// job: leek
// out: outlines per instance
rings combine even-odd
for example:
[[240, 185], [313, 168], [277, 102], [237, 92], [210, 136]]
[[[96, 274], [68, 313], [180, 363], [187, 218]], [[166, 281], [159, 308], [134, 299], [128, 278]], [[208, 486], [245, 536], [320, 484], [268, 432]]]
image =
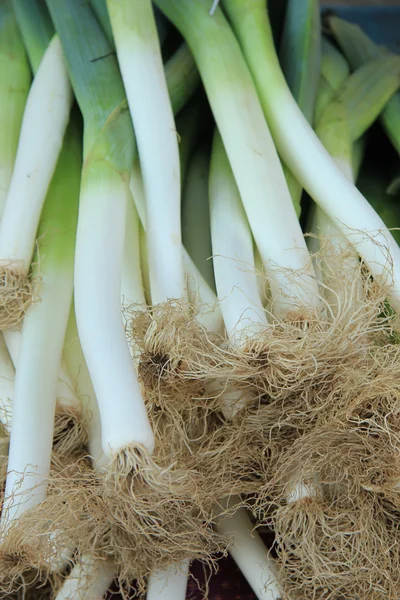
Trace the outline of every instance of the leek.
[[107, 7], [106, 0], [90, 0], [91, 6], [105, 34], [110, 45], [114, 45], [114, 41], [113, 34], [109, 17]]
[[317, 123], [316, 132], [335, 161], [343, 172], [347, 173], [348, 178], [352, 180], [352, 163], [351, 156], [353, 143], [360, 138], [378, 117], [390, 99], [400, 86], [400, 57], [394, 56], [384, 56], [357, 69], [346, 81], [336, 96], [326, 107]]
[[321, 114], [325, 107], [332, 99], [336, 92], [341, 86], [350, 74], [350, 68], [345, 58], [340, 51], [323, 36], [321, 48], [321, 72], [318, 89], [315, 110], [314, 121], [318, 122]]
[[84, 118], [84, 160], [80, 198], [75, 267], [75, 309], [80, 340], [96, 395], [101, 416], [103, 453], [110, 459], [117, 458], [131, 447], [141, 445], [151, 453], [154, 445], [154, 439], [126, 339], [121, 312], [121, 279], [130, 173], [134, 154], [134, 135], [116, 60], [105, 37], [88, 5], [68, 0], [48, 0], [48, 6], [63, 46], [73, 88]]
[[1, 133], [0, 154], [0, 219], [3, 212], [14, 165], [22, 119], [31, 81], [29, 66], [21, 37], [12, 10], [11, 0], [7, 0], [0, 5], [0, 69], [2, 76], [0, 88], [0, 129]]
[[182, 33], [193, 53], [237, 183], [249, 222], [269, 279], [275, 313], [279, 316], [305, 309], [314, 312], [318, 303], [318, 292], [312, 266], [287, 187], [281, 165], [263, 115], [254, 85], [239, 46], [220, 8], [218, 8], [211, 19], [202, 0], [156, 0], [157, 5]]
[[67, 327], [65, 342], [63, 350], [63, 358], [67, 367], [68, 371], [71, 375], [75, 388], [81, 400], [88, 431], [88, 445], [89, 453], [96, 467], [104, 462], [102, 450], [101, 435], [101, 427], [99, 410], [94, 390], [80, 342], [77, 327], [74, 306], [72, 306]]
[[[24, 113], [15, 164], [0, 227], [0, 261], [2, 265], [1, 287], [2, 299], [0, 311], [0, 324], [2, 328], [15, 326], [19, 323], [32, 299], [32, 291], [28, 275], [35, 246], [36, 233], [44, 200], [57, 163], [72, 103], [72, 94], [59, 40], [56, 35], [49, 44], [45, 52], [45, 47], [41, 46], [44, 54], [39, 66], [30, 90]], [[35, 5], [25, 1], [19, 5], [21, 11], [30, 11]], [[35, 53], [39, 52], [40, 42], [34, 37]], [[40, 10], [37, 16], [39, 23], [43, 20]], [[32, 143], [36, 149], [32, 153]], [[25, 42], [29, 47], [28, 37]]]
[[55, 600], [83, 600], [87, 599], [94, 600], [102, 600], [107, 592], [114, 578], [115, 572], [115, 568], [111, 561], [96, 562], [90, 555], [84, 554], [68, 576], [63, 585], [55, 597]]
[[133, 307], [136, 309], [145, 308], [146, 302], [143, 285], [140, 260], [139, 234], [140, 223], [139, 216], [134, 202], [131, 196], [127, 203], [127, 212], [125, 236], [124, 254], [122, 272], [121, 289], [122, 303], [123, 307], [128, 308]]
[[173, 565], [165, 571], [154, 571], [149, 578], [146, 600], [184, 600], [186, 597], [187, 582], [189, 570], [190, 562], [188, 559], [177, 566]]
[[[293, 95], [308, 122], [312, 124], [314, 113], [314, 107], [317, 94], [320, 69], [321, 49], [321, 33], [319, 4], [318, 0], [288, 0], [280, 49], [280, 60], [286, 80]], [[298, 216], [301, 211], [300, 204], [302, 192], [301, 186], [284, 164], [284, 171], [291, 196]]]
[[278, 576], [275, 563], [260, 537], [258, 533], [253, 530], [254, 528], [248, 515], [245, 509], [241, 508], [232, 515], [225, 516], [219, 519], [217, 524], [217, 528], [219, 532], [230, 539], [232, 543], [229, 551], [239, 568], [251, 587], [254, 593], [259, 600], [279, 600], [282, 596], [278, 582]]
[[165, 78], [156, 26], [150, 0], [108, 0], [108, 7], [117, 50], [118, 59], [121, 70], [136, 136], [146, 195], [147, 229], [147, 238], [151, 296], [154, 305], [172, 298], [180, 298], [185, 296], [184, 275], [181, 250], [180, 199], [180, 169], [177, 134]]
[[202, 275], [210, 287], [215, 287], [211, 243], [209, 206], [208, 197], [209, 156], [207, 148], [201, 146], [195, 153], [189, 165], [184, 187], [182, 201], [182, 230], [183, 244]]
[[58, 375], [65, 334], [72, 297], [75, 236], [77, 219], [81, 163], [80, 136], [73, 121], [66, 136], [55, 173], [51, 183], [41, 218], [38, 234], [38, 253], [34, 265], [34, 274], [40, 277], [40, 287], [41, 301], [31, 305], [25, 315], [16, 371], [7, 481], [2, 516], [2, 527], [9, 527], [21, 514], [44, 499], [46, 494], [52, 449]]
[[[387, 50], [375, 44], [362, 30], [359, 26], [347, 22], [335, 17], [329, 18], [329, 26], [337, 41], [343, 50], [353, 69], [356, 69], [366, 62], [380, 58], [388, 54]], [[390, 100], [381, 115], [381, 120], [387, 134], [397, 152], [400, 154], [400, 90]]]
[[12, 400], [14, 396], [14, 389], [15, 371], [13, 363], [4, 340], [3, 335], [0, 335], [0, 400], [1, 404], [0, 411], [0, 421], [3, 428], [8, 434], [11, 428], [12, 410]]
[[266, 0], [253, 0], [251, 5], [252, 9], [248, 10], [247, 2], [243, 0], [223, 0], [223, 5], [233, 25], [254, 78], [267, 120], [282, 158], [310, 196], [319, 204], [350, 242], [365, 261], [374, 277], [388, 287], [388, 297], [395, 311], [400, 311], [400, 249], [382, 221], [366, 200], [336, 166], [301, 113], [286, 84], [276, 55], [266, 8]]
[[[57, 396], [56, 415], [56, 424], [54, 433], [53, 446], [59, 453], [68, 454], [74, 449], [70, 447], [69, 440], [70, 433], [72, 442], [79, 430], [84, 434], [81, 422], [81, 402], [75, 391], [75, 386], [67, 368], [62, 361], [59, 367], [56, 396]], [[19, 352], [21, 344], [22, 332], [16, 329], [12, 330], [3, 331], [3, 337], [12, 362], [13, 372], [13, 381], [15, 378], [15, 369], [17, 369]], [[68, 431], [66, 420], [72, 421], [75, 431]], [[82, 435], [75, 439], [76, 444], [80, 444]]]
[[[210, 206], [213, 259], [218, 297], [228, 338], [234, 346], [244, 347], [248, 338], [262, 332], [268, 325], [266, 316], [259, 293], [255, 268], [252, 236], [228, 159], [219, 133], [216, 131], [213, 144], [210, 174]], [[229, 227], [225, 221], [229, 214]]]
[[45, 5], [42, 0], [12, 0], [13, 10], [25, 44], [32, 70], [36, 75], [43, 57], [44, 53], [52, 38], [54, 33], [54, 28], [52, 24], [50, 16]]

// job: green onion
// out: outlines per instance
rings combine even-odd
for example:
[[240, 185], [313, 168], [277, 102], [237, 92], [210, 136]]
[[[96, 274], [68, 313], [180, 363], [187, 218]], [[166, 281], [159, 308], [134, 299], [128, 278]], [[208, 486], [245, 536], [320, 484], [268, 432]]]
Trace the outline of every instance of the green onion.
[[142, 444], [147, 451], [153, 452], [154, 440], [125, 335], [121, 313], [121, 280], [130, 174], [134, 155], [134, 135], [116, 59], [89, 6], [72, 0], [48, 0], [49, 9], [62, 43], [73, 88], [84, 119], [84, 160], [80, 198], [75, 267], [75, 309], [80, 339], [100, 410], [102, 426], [102, 442], [104, 454], [109, 458], [118, 457], [133, 445]]
[[[211, 19], [202, 0], [155, 0], [157, 4], [182, 33], [193, 53], [236, 180], [249, 222], [269, 278], [274, 305], [278, 315], [298, 310], [299, 306], [314, 311], [319, 299], [313, 271], [300, 227], [296, 216], [277, 153], [264, 118], [254, 85], [239, 46], [221, 10], [218, 7]], [[296, 273], [302, 272], [301, 278], [297, 278]]]
[[400, 311], [400, 249], [382, 221], [366, 200], [338, 169], [302, 114], [291, 94], [282, 73], [275, 51], [265, 0], [253, 0], [249, 11], [246, 0], [223, 0], [222, 3], [232, 23], [255, 81], [265, 114], [281, 157], [304, 188], [329, 216], [366, 262], [372, 273], [380, 282], [388, 285], [388, 297], [395, 311]]

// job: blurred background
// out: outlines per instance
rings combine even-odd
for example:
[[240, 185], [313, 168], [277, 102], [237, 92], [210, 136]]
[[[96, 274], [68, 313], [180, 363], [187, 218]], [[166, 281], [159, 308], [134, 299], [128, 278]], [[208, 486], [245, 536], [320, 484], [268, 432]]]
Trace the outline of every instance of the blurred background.
[[353, 6], [400, 6], [400, 0], [337, 0], [334, 2], [327, 0], [321, 0], [321, 5], [329, 5], [336, 4], [334, 5]]

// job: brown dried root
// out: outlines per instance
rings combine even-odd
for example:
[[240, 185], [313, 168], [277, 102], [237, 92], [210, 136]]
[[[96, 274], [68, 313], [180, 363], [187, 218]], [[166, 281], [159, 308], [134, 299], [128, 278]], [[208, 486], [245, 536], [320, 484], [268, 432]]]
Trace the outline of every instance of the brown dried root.
[[18, 535], [14, 535], [15, 532], [10, 532], [10, 538], [2, 542], [0, 550], [0, 598], [8, 598], [12, 595], [19, 596], [22, 591], [28, 588], [40, 586], [47, 587], [50, 581], [50, 575], [45, 564], [41, 564], [39, 569], [32, 568], [31, 564], [38, 564], [37, 555], [37, 547], [34, 545], [22, 545]]
[[226, 495], [243, 493], [252, 496], [258, 491], [261, 482], [260, 473], [268, 458], [268, 453], [259, 452], [263, 441], [248, 438], [245, 427], [225, 422], [214, 414], [204, 416], [199, 412], [186, 430], [196, 435], [183, 441], [173, 431], [173, 421], [159, 419], [156, 431], [156, 454], [151, 458], [144, 449], [130, 448], [116, 458], [105, 475], [96, 474], [85, 461], [56, 469], [50, 485], [48, 499], [27, 513], [19, 520], [18, 527], [25, 545], [34, 540], [41, 540], [37, 554], [45, 563], [55, 559], [57, 552], [65, 548], [77, 546], [80, 552], [91, 552], [96, 560], [112, 556], [119, 570], [119, 580], [127, 582], [138, 578], [140, 589], [144, 588], [146, 577], [154, 568], [163, 568], [187, 558], [198, 559], [211, 564], [217, 554], [226, 551], [226, 542], [215, 532], [213, 525], [218, 509], [216, 501]]
[[87, 446], [88, 438], [86, 423], [82, 411], [79, 407], [57, 403], [53, 437], [53, 448], [55, 452], [68, 456], [78, 454], [84, 454]]
[[0, 269], [0, 329], [5, 329], [17, 326], [22, 320], [27, 309], [34, 299], [34, 284], [28, 275], [24, 275], [4, 264]]
[[130, 342], [139, 354], [139, 375], [147, 402], [165, 410], [182, 409], [183, 403], [190, 404], [194, 398], [205, 399], [208, 395], [206, 391], [207, 370], [200, 377], [198, 371], [198, 364], [207, 364], [213, 351], [214, 346], [210, 336], [196, 319], [193, 309], [186, 302], [170, 301], [156, 306], [146, 312], [133, 313], [127, 331]]
[[275, 548], [278, 558], [279, 578], [284, 591], [284, 598], [296, 599], [317, 598], [325, 600], [344, 598], [351, 600], [394, 600], [400, 596], [400, 557], [399, 546], [394, 537], [383, 512], [366, 491], [355, 496], [343, 494], [341, 490], [328, 497], [310, 497], [281, 507], [274, 515], [271, 520], [276, 535]]

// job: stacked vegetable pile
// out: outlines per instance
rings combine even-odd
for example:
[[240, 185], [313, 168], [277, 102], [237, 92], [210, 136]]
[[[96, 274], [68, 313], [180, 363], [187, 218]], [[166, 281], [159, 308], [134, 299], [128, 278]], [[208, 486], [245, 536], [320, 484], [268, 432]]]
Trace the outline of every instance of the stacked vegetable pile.
[[[0, 528], [0, 595], [7, 598], [101, 599], [113, 583], [124, 598], [145, 594], [148, 599], [185, 599], [191, 562], [201, 561], [210, 575], [229, 551], [258, 598], [388, 600], [400, 597], [399, 497], [400, 483], [400, 353], [399, 349], [400, 267], [399, 226], [400, 57], [377, 46], [354, 25], [329, 16], [322, 36], [318, 0], [288, 0], [281, 36], [275, 20], [277, 6], [258, 0], [148, 0], [3, 0], [0, 5], [1, 118], [0, 203], [0, 362], [2, 501]], [[269, 547], [256, 531], [260, 527], [269, 532]]]

